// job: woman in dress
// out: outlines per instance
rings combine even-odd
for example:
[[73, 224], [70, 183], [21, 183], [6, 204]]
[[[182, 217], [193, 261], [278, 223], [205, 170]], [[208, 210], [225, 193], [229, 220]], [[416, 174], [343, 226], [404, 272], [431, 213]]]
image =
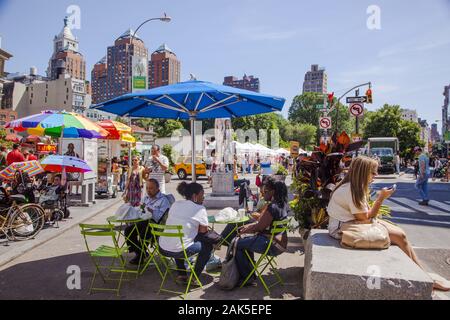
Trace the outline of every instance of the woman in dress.
[[125, 188], [124, 201], [132, 206], [139, 206], [141, 202], [142, 193], [144, 181], [147, 179], [144, 167], [139, 164], [139, 158], [135, 156], [132, 159], [132, 166], [130, 171], [128, 175], [127, 183]]

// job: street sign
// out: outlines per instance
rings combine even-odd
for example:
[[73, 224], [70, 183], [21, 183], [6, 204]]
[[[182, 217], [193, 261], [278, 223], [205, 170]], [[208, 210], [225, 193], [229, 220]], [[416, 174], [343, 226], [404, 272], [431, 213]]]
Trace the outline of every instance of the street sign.
[[364, 111], [364, 104], [362, 103], [351, 103], [349, 109], [350, 112], [353, 116], [358, 117], [362, 115]]
[[346, 102], [349, 103], [362, 103], [367, 102], [367, 96], [358, 96], [356, 97], [346, 97]]
[[299, 155], [299, 142], [297, 141], [290, 141], [290, 155], [295, 158], [296, 157]]
[[322, 104], [316, 104], [315, 107], [317, 109], [323, 109], [324, 107], [324, 105]]
[[319, 125], [321, 129], [327, 129], [331, 128], [331, 117], [320, 117], [319, 120]]
[[351, 136], [352, 136], [352, 141], [354, 142], [361, 141], [362, 139], [362, 137], [358, 134], [353, 133]]

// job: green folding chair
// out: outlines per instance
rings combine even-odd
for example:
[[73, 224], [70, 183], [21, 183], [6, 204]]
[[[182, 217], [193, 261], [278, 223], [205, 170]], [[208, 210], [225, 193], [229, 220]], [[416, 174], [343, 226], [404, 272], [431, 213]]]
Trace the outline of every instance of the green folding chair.
[[[79, 224], [81, 229], [81, 234], [83, 235], [88, 253], [93, 261], [95, 267], [95, 271], [90, 283], [89, 294], [93, 291], [115, 291], [119, 297], [122, 280], [129, 280], [124, 278], [124, 273], [136, 273], [136, 270], [130, 270], [126, 268], [126, 262], [123, 255], [129, 249], [125, 246], [119, 246], [117, 239], [117, 233], [114, 229], [114, 226], [109, 224]], [[93, 250], [91, 247], [88, 240], [91, 237], [111, 237], [113, 246], [107, 245], [102, 245]], [[117, 288], [94, 287], [95, 280], [98, 273], [105, 284], [108, 281], [118, 281]], [[109, 276], [113, 273], [120, 273], [120, 278], [112, 278]], [[107, 265], [102, 264], [105, 259], [111, 259], [111, 264]]]
[[[148, 256], [145, 261], [143, 261], [144, 264], [140, 271], [140, 275], [142, 275], [147, 269], [150, 265], [154, 265], [161, 277], [162, 278], [163, 278], [163, 274], [161, 266], [158, 263], [156, 258], [158, 257], [157, 244], [158, 246], [158, 237], [153, 236], [148, 239], [146, 239], [148, 234], [151, 234], [152, 229], [151, 224], [153, 223], [149, 222], [146, 229], [145, 234], [143, 241], [143, 245], [147, 251], [148, 255]], [[140, 261], [144, 260], [143, 259], [143, 253], [141, 253], [141, 256]]]
[[[286, 219], [281, 221], [274, 221], [272, 224], [271, 234], [270, 238], [269, 243], [265, 251], [260, 256], [258, 260], [254, 262], [247, 250], [244, 250], [246, 255], [253, 267], [253, 269], [241, 284], [240, 289], [244, 286], [253, 274], [255, 273], [260, 281], [264, 287], [268, 295], [270, 295], [270, 288], [280, 283], [281, 283], [283, 286], [284, 282], [277, 269], [276, 256], [271, 256], [267, 255], [270, 248], [274, 240], [275, 235], [283, 232], [287, 232], [289, 227], [290, 219]], [[269, 285], [265, 282], [262, 276], [263, 273], [270, 265], [270, 269], [276, 277], [277, 281]]]
[[187, 270], [190, 274], [188, 280], [185, 291], [175, 291], [164, 288], [165, 283], [168, 275], [176, 282], [176, 279], [172, 272], [173, 271], [183, 271], [177, 268], [176, 264], [170, 263], [167, 259], [172, 257], [165, 257], [161, 252], [158, 241], [155, 241], [155, 249], [161, 261], [165, 268], [165, 271], [162, 275], [162, 281], [158, 293], [159, 295], [161, 291], [172, 293], [180, 295], [182, 299], [185, 299], [188, 293], [191, 286], [191, 283], [194, 277], [197, 281], [201, 289], [203, 289], [203, 287], [198, 276], [195, 272], [193, 262], [191, 262], [191, 258], [198, 256], [196, 255], [188, 256], [182, 240], [184, 234], [182, 231], [183, 227], [180, 225], [168, 225], [150, 224], [152, 234], [156, 237], [165, 237], [178, 238], [181, 243], [183, 251], [183, 258], [179, 258], [184, 260], [188, 267]]

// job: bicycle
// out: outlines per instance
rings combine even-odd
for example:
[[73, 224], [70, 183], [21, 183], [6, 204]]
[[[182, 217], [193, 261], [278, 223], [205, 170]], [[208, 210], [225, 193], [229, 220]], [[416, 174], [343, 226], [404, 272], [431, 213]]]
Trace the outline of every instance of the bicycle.
[[33, 239], [43, 228], [45, 221], [44, 209], [39, 205], [34, 203], [25, 204], [26, 200], [24, 196], [19, 194], [17, 195], [9, 195], [3, 187], [0, 187], [0, 235], [4, 235], [8, 241]]

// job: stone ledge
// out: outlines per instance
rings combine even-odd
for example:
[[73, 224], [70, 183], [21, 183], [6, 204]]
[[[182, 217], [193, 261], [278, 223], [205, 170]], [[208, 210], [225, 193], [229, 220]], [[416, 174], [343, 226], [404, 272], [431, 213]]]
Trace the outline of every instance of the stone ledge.
[[429, 275], [420, 268], [395, 245], [385, 250], [355, 250], [342, 248], [337, 240], [330, 237], [327, 230], [312, 230], [305, 245], [305, 265], [303, 281], [304, 295], [305, 300], [324, 300], [328, 299], [339, 300], [369, 300], [373, 299], [394, 300], [406, 299], [411, 300], [431, 300], [433, 282]]

